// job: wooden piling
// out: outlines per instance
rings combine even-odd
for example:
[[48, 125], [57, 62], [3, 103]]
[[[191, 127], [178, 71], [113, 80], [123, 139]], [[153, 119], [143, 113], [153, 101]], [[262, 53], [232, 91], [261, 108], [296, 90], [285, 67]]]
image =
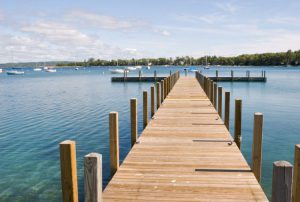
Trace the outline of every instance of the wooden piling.
[[153, 86], [151, 86], [151, 117], [153, 117], [155, 112], [155, 87]]
[[84, 157], [84, 192], [85, 202], [102, 202], [102, 155], [97, 153], [90, 153]]
[[213, 102], [214, 98], [214, 84], [213, 80], [210, 80], [210, 101]]
[[261, 113], [255, 113], [254, 116], [253, 138], [252, 149], [252, 169], [255, 176], [259, 183], [261, 180], [262, 154], [262, 148], [263, 122], [263, 114]]
[[230, 92], [225, 92], [225, 106], [224, 119], [224, 123], [227, 129], [229, 130], [230, 116]]
[[217, 83], [214, 83], [214, 100], [213, 103], [216, 110], [217, 108], [217, 96], [218, 88]]
[[222, 87], [218, 87], [218, 113], [221, 118], [222, 118]]
[[234, 140], [240, 150], [241, 146], [241, 131], [242, 115], [242, 100], [240, 99], [236, 99], [235, 102], [235, 120], [234, 124], [235, 122], [234, 129]]
[[78, 187], [77, 176], [76, 155], [76, 145], [75, 141], [67, 140], [60, 143], [60, 154], [61, 176], [61, 185], [63, 197], [62, 196], [62, 201], [65, 202], [78, 202]]
[[156, 84], [156, 102], [157, 110], [160, 106], [160, 102], [161, 104], [160, 99], [160, 84], [158, 81]]
[[158, 71], [154, 70], [154, 74], [155, 82], [157, 81], [157, 72]]
[[161, 80], [160, 84], [161, 82], [161, 95], [160, 100], [162, 104], [164, 100], [164, 80]]
[[145, 128], [147, 126], [148, 122], [148, 98], [147, 91], [143, 91], [143, 128]]
[[295, 202], [300, 202], [300, 144], [297, 144], [295, 147], [294, 167], [293, 184], [292, 197], [292, 201]]
[[109, 117], [109, 122], [110, 140], [110, 170], [111, 178], [112, 178], [114, 174], [115, 174], [119, 167], [119, 135], [118, 116], [118, 112], [110, 112]]
[[165, 77], [164, 82], [164, 100], [167, 96], [167, 80]]
[[130, 100], [130, 104], [131, 118], [131, 146], [132, 146], [136, 143], [138, 135], [138, 127], [137, 122], [138, 124], [137, 117], [137, 100], [138, 99], [134, 98]]
[[142, 77], [141, 73], [141, 70], [139, 70], [139, 81], [141, 81], [141, 75]]
[[272, 189], [272, 202], [291, 202], [292, 179], [292, 177], [293, 167], [289, 162], [285, 161], [277, 161], [273, 163], [273, 170]]

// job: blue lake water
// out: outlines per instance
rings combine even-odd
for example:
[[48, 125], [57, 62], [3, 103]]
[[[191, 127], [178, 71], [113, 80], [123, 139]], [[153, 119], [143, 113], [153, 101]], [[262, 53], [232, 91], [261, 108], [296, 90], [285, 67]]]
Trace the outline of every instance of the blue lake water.
[[[149, 91], [152, 83], [111, 83], [109, 68], [97, 68], [78, 69], [58, 69], [56, 73], [34, 72], [30, 69], [25, 69], [25, 75], [11, 76], [0, 74], [0, 112], [1, 116], [0, 125], [0, 201], [61, 201], [59, 151], [59, 142], [68, 139], [75, 140], [77, 148], [77, 162], [80, 200], [83, 200], [83, 156], [91, 152], [97, 152], [103, 154], [103, 168], [104, 186], [109, 180], [109, 160], [108, 115], [110, 111], [119, 111], [120, 139], [120, 157], [121, 161], [125, 158], [130, 148], [130, 127], [129, 100], [134, 97], [138, 99], [139, 134], [142, 130], [142, 91]], [[218, 67], [219, 75], [230, 75], [230, 70], [234, 69], [236, 76], [244, 76], [249, 69], [252, 75], [260, 76], [262, 70], [266, 70], [268, 81], [264, 83], [220, 83], [227, 91], [231, 91], [231, 132], [233, 133], [234, 98], [239, 98], [243, 99], [242, 151], [250, 165], [251, 163], [252, 133], [254, 112], [262, 112], [264, 116], [263, 161], [262, 185], [266, 193], [270, 196], [271, 188], [272, 162], [279, 160], [287, 160], [293, 163], [294, 145], [300, 142], [300, 69], [295, 68], [263, 67]], [[185, 76], [181, 67], [154, 67], [149, 70], [143, 70], [143, 75], [153, 75], [154, 70], [158, 71], [158, 76], [168, 75], [170, 70], [182, 70], [181, 76]], [[212, 68], [203, 72], [209, 75], [214, 75], [216, 68]], [[137, 75], [136, 71], [129, 75]]]

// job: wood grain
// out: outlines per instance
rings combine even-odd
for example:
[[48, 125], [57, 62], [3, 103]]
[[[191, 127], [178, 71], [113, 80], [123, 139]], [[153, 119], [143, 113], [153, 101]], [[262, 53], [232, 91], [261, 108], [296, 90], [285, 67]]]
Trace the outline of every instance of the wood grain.
[[123, 162], [118, 171], [103, 192], [103, 197], [105, 201], [225, 201], [229, 202], [242, 201], [268, 201], [261, 187], [257, 181], [249, 166], [237, 146], [233, 141], [229, 132], [212, 104], [195, 78], [191, 77], [180, 77], [169, 93], [162, 106], [157, 110], [147, 126], [144, 130], [139, 138], [139, 144], [135, 144]]

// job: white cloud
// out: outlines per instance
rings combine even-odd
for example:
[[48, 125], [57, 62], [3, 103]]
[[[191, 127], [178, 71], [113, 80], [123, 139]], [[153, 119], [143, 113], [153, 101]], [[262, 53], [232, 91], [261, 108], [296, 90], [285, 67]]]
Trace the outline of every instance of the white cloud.
[[195, 23], [199, 23], [203, 22], [205, 23], [212, 24], [223, 21], [226, 17], [226, 16], [221, 14], [215, 13], [209, 13], [211, 14], [201, 15], [180, 15], [176, 17], [178, 21], [179, 20], [185, 22]]
[[147, 27], [148, 25], [147, 23], [140, 20], [134, 19], [120, 19], [112, 16], [106, 15], [102, 15], [83, 11], [77, 10], [76, 11], [72, 11], [66, 14], [66, 19], [69, 21], [76, 21], [76, 23], [81, 23], [81, 25], [85, 25], [92, 26], [98, 28], [112, 30], [129, 30]]
[[219, 2], [215, 4], [217, 8], [221, 9], [221, 10], [226, 12], [233, 13], [237, 10], [237, 7], [230, 2]]
[[272, 17], [274, 18], [269, 18], [266, 20], [268, 23], [277, 24], [289, 25], [298, 26], [300, 25], [300, 19], [297, 17]]
[[86, 34], [70, 26], [63, 24], [51, 22], [40, 21], [26, 25], [24, 24], [17, 30], [15, 30], [14, 35], [6, 35], [4, 34], [0, 35], [0, 46], [2, 47], [0, 50], [0, 62], [11, 62], [11, 55], [14, 55], [14, 62], [27, 61], [63, 60], [82, 60], [91, 57], [104, 59], [117, 58], [127, 58], [134, 57], [140, 53], [136, 50], [124, 49], [107, 44], [103, 42], [97, 37]]
[[161, 29], [157, 27], [153, 29], [153, 32], [157, 33], [163, 36], [166, 36], [167, 37], [171, 35], [172, 34], [168, 31], [164, 29]]

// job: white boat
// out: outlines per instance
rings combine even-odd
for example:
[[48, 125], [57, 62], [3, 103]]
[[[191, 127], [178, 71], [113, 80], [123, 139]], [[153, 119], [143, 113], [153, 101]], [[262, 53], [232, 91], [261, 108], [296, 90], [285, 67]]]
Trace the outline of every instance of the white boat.
[[42, 71], [42, 69], [40, 68], [34, 68], [33, 71], [39, 72], [37, 71]]
[[75, 70], [79, 70], [78, 66], [77, 68], [76, 66]]
[[142, 66], [140, 65], [135, 66], [136, 69], [142, 69]]
[[204, 69], [209, 69], [210, 68], [207, 60], [207, 55], [206, 57], [206, 66], [205, 64]]
[[125, 71], [125, 69], [111, 69], [109, 70], [111, 74], [123, 74]]
[[136, 67], [127, 67], [126, 69], [130, 71], [133, 71], [137, 69]]
[[148, 70], [151, 69], [151, 66], [148, 65], [147, 68]]
[[44, 70], [47, 70], [50, 69], [46, 66], [43, 67]]
[[44, 71], [51, 73], [55, 73], [56, 71], [56, 69], [51, 69], [49, 68]]
[[3, 71], [4, 70], [0, 69], [0, 73], [3, 73]]
[[5, 72], [8, 74], [6, 75], [22, 75], [26, 72], [22, 71], [13, 70]]

